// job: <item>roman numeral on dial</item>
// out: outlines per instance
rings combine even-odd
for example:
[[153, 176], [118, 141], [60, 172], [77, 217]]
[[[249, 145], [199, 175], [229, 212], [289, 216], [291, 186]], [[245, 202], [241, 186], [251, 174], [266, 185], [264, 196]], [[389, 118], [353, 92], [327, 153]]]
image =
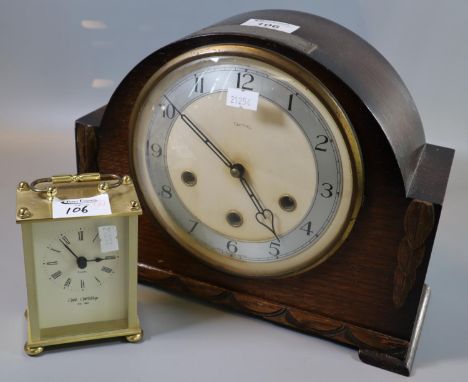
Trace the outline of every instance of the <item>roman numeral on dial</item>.
[[52, 278], [55, 279], [56, 279], [62, 275], [62, 270], [61, 272], [60, 270], [56, 272], [51, 275]]
[[71, 278], [67, 278], [67, 279], [64, 284], [64, 289], [69, 287], [71, 283], [72, 279]]

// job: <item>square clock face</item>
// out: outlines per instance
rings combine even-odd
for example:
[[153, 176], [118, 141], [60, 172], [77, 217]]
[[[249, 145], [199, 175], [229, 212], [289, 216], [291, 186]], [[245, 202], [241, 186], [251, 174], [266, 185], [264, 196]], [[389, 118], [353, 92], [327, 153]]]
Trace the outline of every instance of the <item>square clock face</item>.
[[128, 238], [129, 226], [128, 217], [100, 217], [89, 219], [67, 219], [56, 221], [36, 222], [32, 223], [32, 239], [35, 285], [34, 291], [37, 304], [37, 320], [42, 337], [57, 336], [62, 329], [63, 334], [88, 332], [94, 328], [98, 331], [101, 327], [120, 329], [128, 326], [128, 271]]

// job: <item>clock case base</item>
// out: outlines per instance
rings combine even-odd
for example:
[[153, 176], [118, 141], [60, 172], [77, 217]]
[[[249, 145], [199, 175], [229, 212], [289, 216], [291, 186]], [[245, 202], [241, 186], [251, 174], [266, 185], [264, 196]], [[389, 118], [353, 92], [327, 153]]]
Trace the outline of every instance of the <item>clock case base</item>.
[[[360, 358], [364, 362], [405, 375], [409, 374], [429, 293], [424, 283], [454, 154], [454, 150], [425, 143], [422, 125], [411, 97], [397, 74], [384, 58], [357, 36], [330, 21], [300, 12], [268, 10], [239, 15], [180, 40], [150, 55], [133, 69], [117, 88], [108, 105], [77, 120], [75, 132], [78, 172], [99, 171], [113, 173], [129, 173], [129, 119], [134, 101], [149, 77], [168, 60], [189, 49], [213, 43], [230, 43], [260, 46], [291, 58], [315, 74], [336, 97], [348, 114], [360, 142], [365, 168], [364, 202], [351, 234], [336, 254], [318, 267], [301, 274], [281, 279], [251, 279], [233, 276], [211, 268], [190, 254], [167, 234], [148, 211], [139, 220], [139, 280], [165, 290], [218, 305], [309, 334], [315, 335], [359, 349]], [[251, 18], [280, 21], [302, 26], [293, 34], [241, 26], [243, 22]]]
[[46, 348], [54, 348], [81, 342], [93, 342], [118, 338], [123, 338], [127, 341], [133, 343], [140, 342], [143, 338], [143, 331], [140, 326], [138, 321], [138, 328], [131, 328], [112, 330], [105, 332], [93, 333], [89, 333], [77, 335], [60, 337], [56, 337], [49, 339], [45, 339], [38, 341], [34, 341], [31, 339], [29, 319], [27, 309], [25, 312], [25, 317], [28, 322], [27, 329], [28, 327], [28, 341], [25, 343], [24, 348], [25, 353], [30, 356], [36, 356], [42, 354]]
[[395, 357], [387, 353], [364, 348], [359, 350], [359, 358], [366, 363], [378, 367], [406, 376], [410, 375], [419, 341], [423, 325], [429, 302], [431, 292], [430, 287], [424, 284], [411, 337], [404, 358]]

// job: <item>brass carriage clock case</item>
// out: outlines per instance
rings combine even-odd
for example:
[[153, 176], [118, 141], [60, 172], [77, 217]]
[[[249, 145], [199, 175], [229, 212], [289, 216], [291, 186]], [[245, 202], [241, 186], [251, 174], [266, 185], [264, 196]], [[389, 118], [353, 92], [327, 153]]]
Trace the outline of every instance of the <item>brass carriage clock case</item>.
[[[31, 183], [21, 182], [17, 188], [17, 212], [16, 221], [21, 225], [27, 287], [28, 305], [25, 315], [28, 323], [28, 338], [24, 348], [26, 353], [32, 356], [40, 354], [46, 347], [78, 342], [118, 337], [126, 338], [130, 342], [139, 342], [143, 337], [137, 313], [137, 266], [138, 218], [142, 211], [130, 176], [102, 175], [96, 172], [76, 175], [65, 175], [39, 179]], [[54, 216], [54, 202], [63, 203], [65, 216], [60, 217]], [[110, 208], [107, 212], [98, 210], [91, 214], [91, 203], [100, 208]], [[67, 214], [76, 214], [68, 218]]]
[[241, 14], [199, 31], [154, 52], [135, 67], [120, 84], [106, 106], [76, 121], [77, 162], [79, 171], [132, 172], [145, 213], [140, 223], [139, 279], [170, 291], [190, 296], [360, 349], [360, 359], [367, 363], [409, 375], [430, 292], [424, 282], [454, 153], [451, 149], [427, 144], [415, 104], [397, 73], [377, 51], [351, 31], [318, 16], [287, 10], [264, 10]]

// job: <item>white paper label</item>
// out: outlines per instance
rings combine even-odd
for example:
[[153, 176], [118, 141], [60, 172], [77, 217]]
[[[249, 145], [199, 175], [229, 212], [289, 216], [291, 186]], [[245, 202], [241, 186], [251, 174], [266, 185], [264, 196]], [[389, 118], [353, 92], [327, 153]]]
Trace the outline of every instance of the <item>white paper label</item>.
[[259, 93], [257, 92], [235, 88], [228, 88], [226, 99], [226, 105], [231, 107], [240, 108], [256, 111], [258, 104]]
[[53, 198], [52, 209], [52, 218], [70, 218], [86, 216], [108, 215], [112, 213], [111, 210], [108, 194], [101, 194], [96, 196], [88, 198], [72, 199], [68, 199], [62, 200], [58, 198]]
[[100, 240], [101, 252], [105, 253], [119, 250], [117, 234], [117, 228], [113, 225], [109, 226], [102, 226], [98, 227], [98, 232]]
[[248, 26], [254, 26], [269, 29], [275, 30], [287, 33], [291, 33], [295, 31], [301, 27], [292, 24], [281, 22], [269, 20], [257, 19], [249, 19], [249, 20], [241, 24], [241, 25]]

